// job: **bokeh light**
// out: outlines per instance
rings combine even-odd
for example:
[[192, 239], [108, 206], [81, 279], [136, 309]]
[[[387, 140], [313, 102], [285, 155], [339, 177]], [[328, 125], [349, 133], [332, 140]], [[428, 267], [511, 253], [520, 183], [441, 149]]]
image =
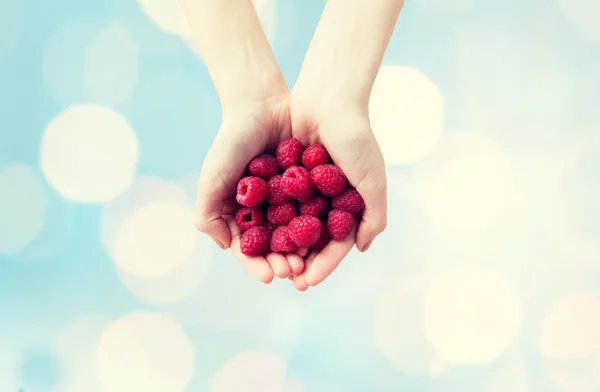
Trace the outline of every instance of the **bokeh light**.
[[17, 367], [16, 360], [13, 354], [7, 350], [6, 351], [2, 350], [4, 351], [0, 351], [0, 390], [5, 391], [17, 391], [19, 387], [17, 376]]
[[443, 358], [454, 364], [468, 365], [485, 364], [501, 356], [513, 343], [519, 332], [521, 320], [521, 302], [516, 292], [504, 278], [491, 270], [472, 268], [460, 268], [452, 271], [435, 280], [429, 285], [425, 296], [424, 313], [424, 322], [425, 334], [427, 338]]
[[229, 360], [219, 371], [214, 378], [212, 385], [211, 392], [276, 392], [285, 391], [286, 379], [286, 362], [284, 358], [268, 353], [251, 351], [239, 354]]
[[550, 311], [543, 322], [540, 337], [540, 351], [545, 358], [551, 360], [574, 360], [585, 359], [596, 354], [600, 354], [600, 295], [592, 293], [577, 293], [562, 299]]
[[529, 377], [528, 370], [522, 357], [515, 356], [504, 363], [493, 373], [491, 377], [485, 384], [482, 392], [529, 392]]
[[110, 105], [119, 104], [131, 96], [137, 86], [138, 78], [138, 44], [127, 28], [120, 24], [113, 23], [107, 25], [92, 38], [85, 50], [84, 64], [84, 84], [89, 94], [95, 101]]
[[503, 155], [496, 146], [482, 134], [473, 132], [453, 132], [446, 133], [429, 159], [418, 166], [415, 172], [414, 194], [415, 202], [421, 205], [437, 229], [444, 233], [459, 231], [475, 231], [483, 229], [500, 217], [512, 200], [514, 192], [514, 182], [511, 169]]
[[597, 20], [600, 20], [600, 3], [593, 0], [556, 0], [556, 4], [566, 19], [576, 30], [579, 34], [588, 39], [600, 42], [600, 25]]
[[372, 127], [383, 153], [386, 162], [390, 164], [404, 164], [419, 161], [431, 152], [441, 135], [444, 122], [444, 104], [442, 96], [437, 87], [428, 76], [416, 69], [402, 66], [392, 66], [384, 65], [380, 69], [372, 90], [369, 108]]
[[162, 315], [146, 312], [132, 312], [111, 323], [103, 332], [99, 342], [96, 358], [96, 373], [99, 381], [106, 392], [128, 392], [135, 391], [158, 392], [177, 392], [184, 391], [192, 375], [194, 359], [194, 350], [186, 334], [177, 321]]
[[44, 175], [57, 192], [70, 201], [86, 203], [103, 203], [111, 200], [123, 193], [130, 185], [136, 172], [139, 153], [139, 145], [135, 134], [126, 119], [117, 112], [107, 107], [87, 104], [77, 104], [69, 107], [54, 118], [46, 128], [42, 141], [41, 156], [41, 165]]
[[47, 212], [47, 201], [46, 190], [40, 173], [28, 166], [20, 164], [16, 164], [6, 167], [0, 167], [0, 214], [0, 254], [13, 254], [23, 249], [37, 237], [43, 227]]

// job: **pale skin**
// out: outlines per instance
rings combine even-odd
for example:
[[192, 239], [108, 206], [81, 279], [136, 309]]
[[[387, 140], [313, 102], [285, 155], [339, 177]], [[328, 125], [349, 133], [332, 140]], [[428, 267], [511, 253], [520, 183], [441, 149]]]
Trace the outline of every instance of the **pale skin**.
[[[179, 0], [220, 98], [223, 116], [221, 128], [203, 164], [199, 180], [195, 224], [198, 230], [211, 236], [222, 249], [230, 249], [250, 275], [265, 283], [270, 283], [275, 277], [292, 279], [296, 288], [301, 291], [319, 284], [331, 274], [355, 245], [359, 251], [365, 252], [387, 225], [387, 185], [384, 161], [370, 126], [368, 104], [372, 87], [404, 0], [328, 0], [317, 29], [307, 53], [298, 80], [290, 93], [266, 38], [251, 0]], [[357, 227], [345, 241], [332, 241], [321, 252], [301, 250], [292, 254], [270, 254], [265, 257], [247, 257], [239, 251], [241, 234], [234, 221], [236, 185], [249, 161], [264, 150], [273, 151], [280, 140], [296, 137], [306, 146], [321, 142], [329, 151], [333, 160], [346, 174], [351, 185], [355, 187], [365, 200], [366, 209]]]

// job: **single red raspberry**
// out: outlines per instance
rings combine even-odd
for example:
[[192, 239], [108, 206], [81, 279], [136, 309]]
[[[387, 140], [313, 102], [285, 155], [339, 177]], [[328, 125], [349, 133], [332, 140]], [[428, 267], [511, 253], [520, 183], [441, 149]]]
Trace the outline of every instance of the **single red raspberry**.
[[254, 207], [258, 205], [266, 199], [268, 194], [268, 187], [266, 182], [262, 179], [257, 177], [249, 176], [250, 177], [245, 177], [238, 183], [236, 199], [239, 204], [248, 207]]
[[242, 236], [240, 244], [240, 249], [242, 253], [248, 256], [257, 256], [262, 254], [268, 251], [270, 244], [270, 240], [271, 236], [265, 227], [260, 226], [256, 226], [246, 231]]
[[345, 211], [353, 214], [361, 212], [365, 209], [364, 201], [360, 194], [353, 188], [349, 188], [338, 196], [332, 199], [331, 204], [334, 209]]
[[317, 218], [310, 216], [301, 216], [293, 219], [288, 226], [288, 233], [293, 242], [300, 247], [307, 248], [315, 244], [321, 235], [322, 228], [322, 224]]
[[272, 235], [275, 230], [279, 227], [271, 222], [267, 221], [264, 226], [271, 235]]
[[292, 138], [281, 141], [277, 148], [276, 154], [277, 160], [279, 164], [284, 170], [292, 166], [299, 165], [301, 161], [302, 157], [303, 149], [302, 145], [298, 139]]
[[271, 252], [293, 252], [297, 250], [297, 245], [290, 239], [288, 231], [288, 226], [279, 226], [274, 232], [271, 238]]
[[265, 213], [262, 208], [258, 207], [241, 207], [237, 212], [235, 218], [237, 226], [243, 231], [245, 231], [253, 227], [257, 226], [261, 226], [265, 223], [266, 219]]
[[333, 164], [326, 164], [315, 167], [310, 173], [311, 179], [312, 182], [319, 192], [326, 196], [333, 197], [340, 195], [348, 186], [347, 178], [340, 168]]
[[328, 201], [324, 196], [316, 194], [312, 196], [309, 200], [299, 205], [300, 215], [307, 215], [316, 217], [322, 220], [326, 218], [329, 210], [329, 205]]
[[281, 183], [282, 175], [276, 175], [270, 178], [268, 182], [269, 194], [267, 198], [267, 202], [272, 205], [281, 205], [290, 202], [290, 197], [284, 193], [281, 187]]
[[272, 205], [268, 207], [267, 216], [269, 221], [274, 224], [279, 225], [288, 225], [291, 221], [293, 219], [298, 216], [295, 206], [291, 203], [280, 205]]
[[302, 158], [302, 162], [303, 166], [309, 170], [309, 171], [313, 169], [318, 166], [326, 164], [330, 162], [330, 158], [329, 154], [324, 146], [320, 144], [315, 144], [308, 147], [304, 152]]
[[300, 166], [292, 166], [285, 171], [282, 177], [280, 184], [283, 191], [289, 196], [301, 202], [306, 202], [312, 195], [313, 186], [311, 182], [310, 173], [304, 168]]
[[355, 222], [353, 215], [347, 212], [339, 210], [333, 210], [329, 212], [327, 223], [327, 229], [332, 238], [339, 241], [343, 240], [349, 235], [353, 228]]
[[317, 241], [311, 248], [315, 250], [320, 250], [324, 249], [326, 245], [330, 242], [331, 238], [330, 234], [329, 234], [328, 230], [323, 229], [319, 238]]
[[249, 171], [251, 175], [267, 180], [276, 175], [280, 172], [280, 168], [276, 158], [273, 155], [263, 154], [256, 157], [250, 162], [249, 167]]

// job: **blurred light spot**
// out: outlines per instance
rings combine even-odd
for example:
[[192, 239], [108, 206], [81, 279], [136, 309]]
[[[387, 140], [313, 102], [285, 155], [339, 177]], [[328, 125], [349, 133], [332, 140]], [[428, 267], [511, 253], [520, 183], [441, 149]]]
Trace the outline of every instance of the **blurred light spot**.
[[600, 2], [593, 0], [556, 0], [558, 7], [565, 17], [582, 36], [588, 39], [596, 41], [600, 41], [600, 23], [597, 22], [600, 20]]
[[581, 361], [557, 362], [547, 363], [547, 370], [552, 383], [558, 387], [561, 391], [576, 392], [597, 392], [600, 388], [600, 380], [597, 376], [594, 361], [590, 360], [579, 360]]
[[268, 353], [250, 351], [239, 354], [227, 362], [218, 372], [213, 380], [211, 392], [279, 392], [285, 390], [286, 378], [286, 363], [284, 359], [272, 354]]
[[100, 386], [97, 380], [95, 363], [97, 350], [101, 335], [108, 322], [102, 319], [93, 317], [87, 317], [78, 320], [69, 325], [56, 336], [53, 343], [53, 350], [61, 359], [63, 371], [63, 378], [61, 384], [61, 392], [100, 392]]
[[588, 358], [600, 350], [600, 294], [582, 293], [572, 295], [561, 300], [550, 312], [543, 321], [540, 339], [540, 349], [543, 356], [550, 360], [575, 360]]
[[529, 379], [527, 369], [524, 362], [520, 357], [504, 364], [497, 370], [494, 373], [485, 385], [482, 392], [529, 392]]
[[292, 380], [287, 383], [284, 392], [308, 392], [308, 390], [304, 383], [299, 380]]
[[22, 385], [27, 389], [34, 390], [38, 388], [51, 391], [59, 384], [61, 377], [61, 370], [57, 359], [53, 352], [47, 349], [37, 349], [26, 354], [21, 363], [20, 370], [20, 377]]
[[129, 392], [133, 391], [156, 392], [179, 392], [184, 390], [192, 375], [194, 356], [192, 345], [180, 325], [174, 320], [162, 315], [145, 312], [134, 312], [126, 315], [110, 324], [101, 335], [96, 357], [96, 370], [98, 379], [106, 392]]
[[431, 360], [431, 361], [429, 365], [429, 373], [436, 376], [444, 373], [448, 371], [451, 367], [451, 366], [446, 360], [442, 358], [438, 355], [435, 355]]
[[87, 203], [103, 203], [111, 200], [123, 193], [132, 182], [135, 174], [139, 153], [139, 145], [136, 136], [126, 119], [118, 113], [107, 107], [83, 104], [78, 104], [69, 107], [55, 118], [47, 127], [43, 136], [41, 152], [41, 167], [47, 179], [59, 194], [71, 201]]
[[415, 171], [415, 201], [421, 204], [438, 230], [448, 233], [458, 230], [471, 231], [481, 230], [496, 220], [505, 210], [512, 199], [514, 188], [512, 173], [504, 157], [495, 147], [481, 135], [476, 133], [446, 133], [444, 137], [429, 159], [421, 164]]
[[382, 353], [405, 373], [411, 373], [424, 374], [430, 372], [430, 364], [433, 358], [433, 351], [423, 332], [423, 312], [425, 285], [422, 281], [413, 281], [406, 284], [400, 285], [386, 295], [378, 306], [376, 314], [376, 334], [377, 344]]
[[423, 73], [413, 68], [398, 66], [383, 66], [379, 71], [372, 92], [369, 107], [372, 127], [383, 153], [386, 162], [393, 164], [404, 164], [419, 161], [431, 152], [441, 135], [444, 119], [444, 104], [441, 94], [435, 84]]
[[104, 27], [89, 43], [85, 51], [84, 83], [91, 96], [96, 100], [105, 104], [114, 105], [121, 103], [129, 97], [135, 89], [138, 81], [138, 45], [131, 33], [121, 24], [113, 23]]
[[159, 203], [150, 203], [136, 210], [122, 222], [117, 232], [114, 257], [117, 268], [133, 275], [146, 276], [158, 276], [168, 273], [185, 261], [194, 249], [196, 234], [191, 223], [193, 215], [193, 210], [175, 204]]
[[0, 350], [0, 391], [18, 391], [17, 370], [17, 365], [15, 362], [15, 356], [7, 350]]
[[490, 271], [474, 269], [458, 269], [440, 278], [430, 285], [425, 296], [424, 314], [425, 334], [440, 355], [448, 361], [455, 364], [470, 365], [487, 363], [499, 357], [513, 342], [519, 331], [521, 316], [521, 304], [515, 291], [502, 277]]
[[15, 165], [0, 169], [0, 254], [12, 254], [21, 250], [34, 240], [42, 229], [47, 212], [47, 204], [46, 191], [43, 180], [38, 172], [29, 166], [21, 165]]
[[174, 34], [184, 36], [190, 36], [190, 28], [186, 18], [181, 9], [177, 0], [138, 0], [138, 3], [147, 16], [158, 28], [166, 33]]

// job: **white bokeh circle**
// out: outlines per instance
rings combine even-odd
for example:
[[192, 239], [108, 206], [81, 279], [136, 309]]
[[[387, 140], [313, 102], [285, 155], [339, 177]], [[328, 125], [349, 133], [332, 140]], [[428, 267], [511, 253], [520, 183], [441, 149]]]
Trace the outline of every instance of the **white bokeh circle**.
[[561, 299], [550, 311], [542, 322], [539, 345], [542, 356], [548, 360], [569, 361], [586, 359], [600, 353], [600, 294], [588, 293], [577, 293]]
[[46, 190], [43, 179], [38, 171], [26, 165], [15, 164], [1, 169], [0, 171], [0, 254], [12, 254], [21, 250], [33, 241], [42, 230], [47, 212], [47, 199]]
[[497, 220], [506, 210], [513, 199], [515, 186], [512, 170], [505, 157], [494, 144], [481, 134], [473, 132], [447, 132], [429, 158], [416, 168], [414, 178], [414, 201], [422, 207], [428, 215], [436, 229], [444, 233], [463, 232], [476, 232], [485, 228]]
[[122, 24], [112, 23], [107, 25], [94, 36], [86, 47], [84, 57], [84, 84], [90, 96], [100, 103], [116, 105], [122, 102], [132, 95], [137, 85], [138, 80], [139, 54], [138, 44], [132, 34]]
[[227, 361], [214, 377], [212, 385], [211, 392], [278, 392], [285, 391], [286, 383], [287, 366], [285, 359], [273, 354], [269, 353], [254, 351], [250, 351], [239, 354]]
[[70, 201], [85, 203], [105, 203], [117, 197], [129, 187], [135, 176], [139, 155], [139, 142], [128, 121], [119, 113], [107, 107], [87, 104], [79, 104], [71, 106], [54, 118], [46, 128], [42, 139], [41, 156], [41, 167], [46, 178], [57, 192]]
[[436, 85], [422, 72], [413, 68], [402, 66], [381, 66], [372, 90], [369, 106], [371, 124], [385, 159], [388, 164], [404, 164], [419, 161], [429, 154], [436, 144], [442, 133], [444, 118], [444, 104], [442, 96]]
[[600, 2], [593, 0], [556, 0], [557, 6], [569, 23], [584, 37], [591, 40], [600, 42]]
[[527, 367], [523, 359], [518, 356], [516, 356], [500, 366], [485, 383], [482, 392], [529, 392], [529, 377]]
[[101, 335], [96, 354], [96, 375], [105, 392], [129, 392], [133, 391], [156, 392], [183, 392], [191, 378], [194, 361], [194, 350], [185, 332], [176, 320], [165, 316], [147, 312], [133, 312], [122, 317], [108, 325]]
[[161, 30], [166, 33], [184, 36], [189, 36], [191, 32], [188, 22], [179, 4], [178, 0], [137, 0], [139, 6], [150, 20]]
[[18, 391], [19, 384], [17, 378], [18, 372], [18, 368], [17, 364], [15, 360], [15, 355], [7, 350], [2, 350], [0, 353], [0, 391]]
[[461, 268], [453, 271], [435, 280], [429, 285], [425, 296], [424, 313], [424, 323], [425, 335], [440, 355], [452, 364], [466, 365], [485, 364], [501, 356], [513, 343], [519, 333], [521, 318], [521, 302], [513, 287], [499, 275], [491, 271], [474, 268]]

